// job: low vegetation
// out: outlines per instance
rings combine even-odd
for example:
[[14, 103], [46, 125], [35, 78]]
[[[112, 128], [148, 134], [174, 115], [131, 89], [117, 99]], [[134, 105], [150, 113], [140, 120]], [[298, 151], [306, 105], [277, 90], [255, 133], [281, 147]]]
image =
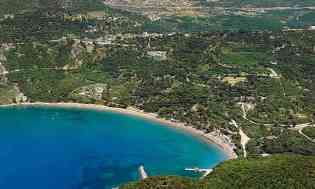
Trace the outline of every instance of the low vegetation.
[[303, 129], [303, 133], [310, 137], [310, 138], [315, 139], [315, 127], [308, 127]]

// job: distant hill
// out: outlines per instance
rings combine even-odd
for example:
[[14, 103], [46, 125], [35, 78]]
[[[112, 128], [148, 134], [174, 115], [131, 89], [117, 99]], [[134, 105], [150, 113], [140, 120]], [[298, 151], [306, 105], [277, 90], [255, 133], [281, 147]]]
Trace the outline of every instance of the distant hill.
[[113, 7], [131, 11], [143, 13], [143, 14], [151, 16], [153, 15], [162, 16], [200, 16], [204, 14], [206, 10], [203, 9], [205, 8], [202, 3], [204, 1], [200, 0], [179, 0], [175, 1], [171, 0], [119, 0], [115, 1], [109, 0], [105, 0], [104, 3], [108, 5]]
[[207, 0], [208, 3], [209, 1], [209, 5], [229, 7], [281, 7], [279, 6], [283, 7], [304, 6], [313, 6], [315, 5], [315, 1], [311, 0], [302, 0], [304, 1], [298, 0]]
[[102, 2], [101, 0], [1, 0], [0, 3], [0, 16], [7, 14], [14, 14], [23, 12], [28, 11], [32, 11], [40, 9], [63, 9], [76, 10], [85, 11], [100, 10], [104, 8], [105, 6]]
[[241, 30], [246, 31], [277, 30], [288, 28], [305, 28], [315, 24], [313, 17], [314, 13], [315, 1], [311, 0], [302, 1], [294, 0], [179, 0], [175, 1], [169, 0], [104, 0], [105, 4], [113, 8], [141, 14], [151, 19], [152, 22], [147, 24], [148, 31], [157, 32], [161, 32], [165, 31], [172, 32], [179, 32], [186, 31], [190, 32], [209, 31], [237, 31]]
[[[277, 31], [288, 28], [295, 29], [307, 28], [315, 24], [314, 16], [315, 14], [315, 1], [311, 0], [302, 1], [292, 0], [234, 0], [176, 0], [178, 1], [167, 0], [73, 0], [1, 0], [0, 5], [0, 19], [6, 14], [13, 14], [39, 10], [49, 11], [49, 15], [61, 15], [69, 13], [72, 15], [79, 13], [85, 13], [93, 11], [118, 12], [131, 13], [128, 17], [132, 20], [142, 24], [143, 31], [150, 32], [187, 32], [232, 31], [257, 31], [268, 30]], [[134, 13], [145, 18], [146, 21], [143, 25], [143, 20], [136, 18]]]
[[177, 1], [169, 0], [111, 0], [104, 0], [104, 3], [110, 6], [126, 10], [140, 12], [146, 15], [171, 16], [198, 16], [207, 15], [213, 11], [213, 9], [220, 7], [223, 8], [259, 8], [282, 7], [306, 7], [315, 6], [315, 1], [311, 0], [306, 0], [302, 1], [296, 0], [175, 0]]
[[261, 188], [270, 189], [315, 189], [315, 157], [298, 156], [288, 155], [276, 155], [271, 157], [234, 160], [228, 161], [215, 168], [214, 172], [201, 181], [196, 181], [179, 177], [155, 177], [146, 179], [140, 182], [130, 183], [120, 188], [122, 189], [156, 189], [160, 188], [167, 189], [215, 189], [263, 189]]

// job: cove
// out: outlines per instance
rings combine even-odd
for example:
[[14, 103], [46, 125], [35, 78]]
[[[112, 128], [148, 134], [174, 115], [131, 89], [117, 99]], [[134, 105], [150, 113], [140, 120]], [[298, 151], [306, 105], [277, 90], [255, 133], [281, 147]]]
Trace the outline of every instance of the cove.
[[18, 189], [22, 188], [43, 189], [79, 189], [83, 188], [94, 189], [112, 188], [126, 182], [138, 179], [138, 166], [143, 165], [150, 176], [159, 175], [173, 175], [192, 176], [183, 169], [194, 167], [206, 168], [213, 167], [227, 159], [227, 155], [215, 145], [208, 144], [199, 138], [176, 128], [168, 127], [160, 123], [134, 116], [108, 111], [102, 111], [73, 108], [66, 108], [42, 106], [17, 106], [15, 107], [0, 107], [0, 188]]

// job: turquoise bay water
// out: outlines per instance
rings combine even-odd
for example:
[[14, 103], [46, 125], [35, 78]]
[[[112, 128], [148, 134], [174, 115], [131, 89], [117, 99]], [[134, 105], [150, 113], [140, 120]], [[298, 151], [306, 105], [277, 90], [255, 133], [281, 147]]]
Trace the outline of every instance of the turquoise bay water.
[[136, 117], [110, 112], [69, 108], [35, 107], [8, 107], [0, 109], [0, 189], [19, 189], [23, 188], [42, 189], [96, 189], [111, 188], [125, 182], [138, 179], [137, 168], [143, 164], [149, 175], [177, 175], [190, 176], [183, 169], [187, 167], [196, 167], [206, 168], [215, 166], [228, 157], [216, 146], [204, 143], [203, 141], [180, 130], [164, 126], [158, 123]]

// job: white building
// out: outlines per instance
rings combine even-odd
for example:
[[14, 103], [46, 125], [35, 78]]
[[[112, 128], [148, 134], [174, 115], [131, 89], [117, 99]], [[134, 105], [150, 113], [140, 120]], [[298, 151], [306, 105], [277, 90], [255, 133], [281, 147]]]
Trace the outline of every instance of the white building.
[[315, 30], [315, 26], [311, 26], [310, 25], [309, 30]]

